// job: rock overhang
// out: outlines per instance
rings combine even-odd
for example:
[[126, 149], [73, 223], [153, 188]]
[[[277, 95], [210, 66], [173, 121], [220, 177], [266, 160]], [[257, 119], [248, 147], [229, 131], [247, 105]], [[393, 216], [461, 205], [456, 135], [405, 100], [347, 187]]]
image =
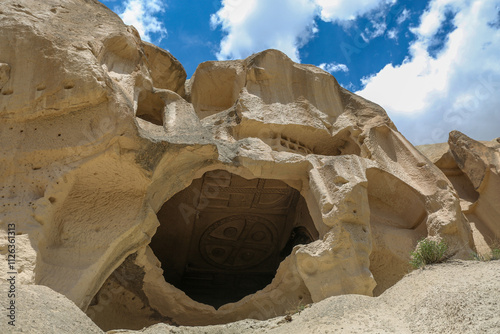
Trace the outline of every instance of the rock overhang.
[[[3, 13], [10, 13], [19, 29], [7, 31], [13, 37], [36, 27], [37, 34], [27, 33], [38, 48], [23, 48], [25, 57], [43, 61], [48, 54], [56, 63], [27, 86], [21, 86], [36, 70], [24, 67], [8, 48], [0, 49], [2, 92], [0, 106], [4, 120], [2, 127], [4, 154], [3, 192], [10, 195], [3, 203], [2, 222], [16, 222], [23, 239], [26, 283], [44, 284], [70, 297], [80, 308], [90, 310], [103, 327], [129, 323], [126, 316], [106, 316], [115, 312], [111, 305], [122, 307], [127, 301], [113, 292], [126, 290], [134, 300], [127, 313], [147, 305], [147, 311], [134, 318], [139, 325], [163, 321], [184, 324], [201, 324], [227, 322], [246, 317], [263, 318], [285, 313], [291, 304], [315, 302], [332, 295], [355, 293], [376, 296], [400, 279], [407, 270], [408, 255], [421, 237], [445, 238], [456, 257], [464, 256], [474, 247], [468, 222], [463, 216], [451, 182], [398, 132], [382, 108], [340, 87], [333, 76], [313, 66], [297, 64], [277, 50], [267, 50], [243, 60], [203, 63], [188, 82], [181, 64], [167, 52], [141, 41], [135, 29], [123, 25], [115, 14], [93, 1], [60, 2], [53, 0], [38, 4], [26, 0], [1, 4]], [[207, 173], [221, 170], [254, 183], [257, 179], [278, 180], [300, 193], [318, 234], [316, 241], [295, 247], [290, 255], [281, 263], [272, 282], [257, 293], [218, 309], [194, 302], [164, 280], [158, 258], [149, 245], [161, 225], [157, 215], [163, 205]], [[55, 34], [53, 28], [72, 26], [74, 18], [84, 15], [91, 17], [67, 35]], [[130, 268], [142, 285], [128, 283], [125, 269]], [[52, 15], [51, 23], [39, 21], [37, 17]], [[25, 17], [19, 8], [32, 12], [34, 17]], [[116, 304], [106, 302], [105, 295], [115, 298]]]

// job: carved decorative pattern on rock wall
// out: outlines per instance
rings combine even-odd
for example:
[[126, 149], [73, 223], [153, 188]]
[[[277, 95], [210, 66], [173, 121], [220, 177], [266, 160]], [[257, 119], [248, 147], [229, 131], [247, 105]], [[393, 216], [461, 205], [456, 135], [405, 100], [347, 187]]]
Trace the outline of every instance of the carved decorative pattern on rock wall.
[[276, 248], [277, 233], [276, 228], [272, 222], [262, 217], [254, 215], [235, 215], [224, 218], [209, 226], [205, 231], [200, 240], [200, 250], [203, 257], [206, 261], [217, 267], [225, 269], [246, 269], [257, 265], [261, 263], [274, 253]]
[[246, 180], [240, 177], [230, 177], [227, 179], [222, 175], [208, 174], [204, 179], [202, 187], [200, 199], [198, 205], [198, 209], [218, 209], [222, 208], [238, 210], [239, 209], [268, 209], [272, 208], [274, 213], [280, 212], [288, 209], [294, 198], [293, 189], [281, 182], [278, 186], [277, 181], [260, 179]]

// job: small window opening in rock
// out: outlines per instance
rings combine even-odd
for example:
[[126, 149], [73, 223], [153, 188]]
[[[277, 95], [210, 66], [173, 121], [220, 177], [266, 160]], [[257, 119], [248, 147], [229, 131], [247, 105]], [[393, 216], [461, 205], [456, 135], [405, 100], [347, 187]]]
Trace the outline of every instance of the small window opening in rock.
[[163, 125], [163, 113], [165, 106], [164, 101], [156, 94], [150, 91], [141, 91], [138, 98], [136, 117], [140, 118], [148, 122], [158, 125]]
[[194, 180], [190, 186], [174, 196], [163, 205], [157, 215], [160, 223], [150, 245], [153, 251], [162, 264], [165, 280], [183, 291], [193, 300], [219, 308], [225, 304], [237, 301], [264, 288], [271, 283], [282, 260], [292, 252], [294, 246], [317, 240], [318, 235], [304, 199], [299, 192], [282, 181], [269, 179], [248, 179], [220, 170], [206, 173], [202, 178]]

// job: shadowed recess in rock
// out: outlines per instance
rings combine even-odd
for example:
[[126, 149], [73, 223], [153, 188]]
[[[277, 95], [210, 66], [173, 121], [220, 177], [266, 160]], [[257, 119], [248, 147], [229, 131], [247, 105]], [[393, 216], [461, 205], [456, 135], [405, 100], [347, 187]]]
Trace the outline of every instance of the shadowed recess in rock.
[[152, 92], [148, 91], [141, 91], [138, 98], [136, 116], [146, 121], [153, 123], [153, 124], [163, 126], [163, 114], [165, 106], [165, 102], [157, 95]]
[[165, 280], [180, 289], [194, 300], [217, 308], [227, 303], [234, 302], [267, 286], [272, 280], [281, 261], [290, 254], [294, 245], [310, 243], [318, 235], [303, 199], [299, 192], [281, 181], [265, 179], [256, 179], [248, 180], [233, 174], [220, 170], [206, 173], [202, 178], [194, 180], [190, 186], [174, 196], [162, 206], [157, 215], [161, 224], [151, 242], [151, 248], [162, 264]]

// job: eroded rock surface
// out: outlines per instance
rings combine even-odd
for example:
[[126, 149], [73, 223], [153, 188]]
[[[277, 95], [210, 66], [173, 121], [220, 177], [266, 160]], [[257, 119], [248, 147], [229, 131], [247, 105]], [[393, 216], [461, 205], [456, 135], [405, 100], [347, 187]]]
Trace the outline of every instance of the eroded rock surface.
[[246, 320], [224, 325], [197, 327], [176, 327], [164, 324], [158, 324], [139, 331], [113, 330], [109, 334], [122, 334], [198, 333], [211, 334], [226, 333], [230, 334], [247, 333], [271, 333], [276, 334], [299, 333], [330, 333], [363, 334], [372, 332], [379, 333], [425, 334], [430, 333], [462, 333], [466, 334], [487, 333], [496, 333], [500, 325], [500, 317], [497, 311], [500, 288], [498, 284], [500, 277], [500, 261], [485, 262], [457, 261], [453, 263], [441, 264], [412, 272], [376, 299], [358, 295], [348, 295], [331, 297], [304, 309], [292, 309], [289, 317], [279, 317], [263, 321]]
[[478, 251], [481, 255], [488, 256], [492, 248], [500, 248], [500, 138], [495, 139], [489, 142], [482, 142], [476, 141], [457, 131], [450, 132], [448, 143], [420, 146], [419, 149], [438, 167], [442, 170], [452, 183], [460, 199], [462, 210], [471, 224], [475, 243]]
[[[408, 270], [409, 255], [421, 238], [445, 239], [451, 256], [464, 259], [475, 249], [472, 234], [451, 181], [399, 133], [382, 108], [342, 88], [331, 74], [310, 65], [296, 64], [280, 51], [267, 50], [243, 60], [202, 63], [188, 82], [183, 67], [168, 52], [141, 41], [135, 28], [125, 26], [117, 16], [95, 0], [11, 0], [0, 3], [0, 104], [1, 232], [6, 236], [8, 224], [15, 224], [19, 283], [45, 285], [68, 297], [102, 328], [139, 328], [160, 322], [185, 325], [220, 324], [245, 318], [264, 319], [284, 314], [291, 308], [343, 294], [378, 295], [397, 282]], [[208, 305], [191, 299], [181, 290], [191, 279], [202, 283], [190, 286], [233, 286], [256, 291], [232, 303]], [[464, 169], [477, 174], [466, 153], [461, 153]], [[5, 258], [9, 239], [2, 237], [0, 247]], [[256, 285], [259, 275], [266, 276], [263, 286]]]
[[[500, 261], [481, 262], [473, 261], [454, 261], [449, 263], [426, 267], [426, 269], [412, 272], [395, 285], [376, 298], [358, 295], [347, 295], [330, 297], [315, 304], [290, 309], [288, 316], [282, 316], [263, 321], [249, 319], [222, 325], [197, 327], [175, 326], [161, 323], [137, 331], [127, 330], [111, 330], [108, 334], [128, 334], [201, 333], [205, 334], [234, 333], [329, 333], [363, 334], [371, 332], [384, 333], [422, 334], [435, 332], [472, 334], [481, 333], [497, 333], [500, 326], [500, 317], [498, 313], [500, 269]], [[104, 333], [94, 324], [70, 301], [63, 296], [43, 286], [20, 286], [23, 305], [30, 305], [29, 309], [20, 310], [19, 322], [15, 329], [8, 328], [5, 322], [0, 322], [0, 330], [4, 333], [49, 333]], [[6, 287], [4, 283], [0, 287], [0, 293], [6, 292]], [[0, 301], [2, 307], [7, 306], [3, 297]]]
[[17, 294], [15, 307], [16, 311], [15, 318], [11, 325], [7, 323], [12, 320], [6, 316], [5, 310], [10, 306], [10, 300], [6, 297], [11, 286], [3, 281], [0, 285], [0, 292], [2, 296], [0, 303], [3, 313], [2, 321], [0, 323], [0, 332], [5, 333], [63, 333], [86, 334], [102, 334], [103, 332], [92, 320], [69, 299], [47, 287], [38, 285], [26, 285], [16, 284], [16, 292]]

